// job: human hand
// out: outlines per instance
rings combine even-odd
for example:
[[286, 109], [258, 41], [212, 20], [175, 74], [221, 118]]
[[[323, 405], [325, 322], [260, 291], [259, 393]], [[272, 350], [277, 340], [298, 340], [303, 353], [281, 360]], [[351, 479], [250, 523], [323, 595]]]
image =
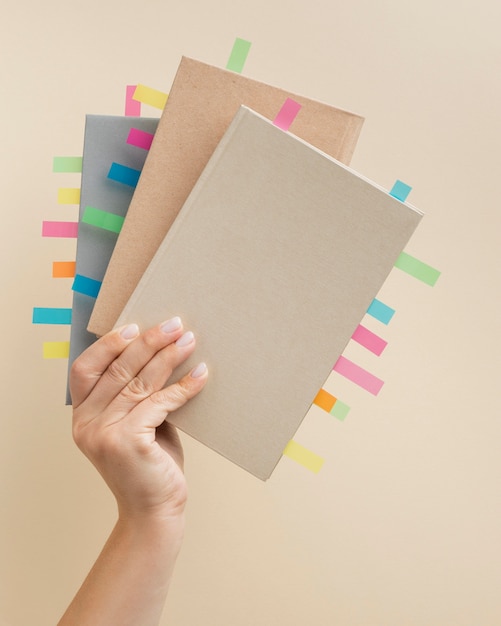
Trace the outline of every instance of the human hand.
[[138, 327], [134, 324], [112, 331], [98, 340], [75, 360], [70, 373], [70, 390], [73, 406], [73, 435], [77, 445], [95, 466], [116, 497], [120, 517], [155, 516], [171, 519], [182, 514], [186, 498], [186, 484], [183, 472], [183, 452], [176, 429], [165, 421], [167, 415], [181, 406], [201, 391], [207, 381], [207, 367], [202, 363], [176, 382], [164, 387], [174, 371], [195, 349], [195, 340], [192, 332], [183, 333], [182, 321], [178, 317], [140, 333]]

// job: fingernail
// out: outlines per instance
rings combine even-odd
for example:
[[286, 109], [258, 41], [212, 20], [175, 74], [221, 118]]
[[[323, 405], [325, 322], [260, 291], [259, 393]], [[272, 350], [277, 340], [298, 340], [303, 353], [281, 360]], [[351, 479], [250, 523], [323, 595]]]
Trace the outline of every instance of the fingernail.
[[120, 331], [120, 333], [121, 337], [128, 340], [133, 339], [139, 335], [139, 328], [137, 324], [131, 324], [126, 326]]
[[192, 378], [196, 378], [200, 377], [205, 374], [206, 370], [207, 372], [207, 367], [205, 363], [203, 362], [198, 365], [192, 370], [190, 375]]
[[165, 333], [169, 333], [180, 329], [181, 327], [181, 321], [180, 317], [177, 316], [161, 324], [161, 330]]
[[188, 345], [194, 340], [194, 336], [193, 332], [189, 331], [185, 333], [176, 341], [176, 345], [179, 347], [184, 347]]

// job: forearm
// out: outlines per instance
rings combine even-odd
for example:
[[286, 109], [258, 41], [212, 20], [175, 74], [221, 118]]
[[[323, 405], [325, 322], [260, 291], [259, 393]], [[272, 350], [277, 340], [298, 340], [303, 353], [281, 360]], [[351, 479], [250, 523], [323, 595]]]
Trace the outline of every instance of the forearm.
[[142, 332], [135, 323], [119, 328], [100, 338], [75, 360], [70, 371], [70, 389], [73, 407], [73, 436], [77, 444], [103, 477], [116, 499], [119, 511], [119, 520], [91, 571], [60, 621], [58, 626], [158, 626], [184, 532], [184, 508], [186, 500], [186, 482], [183, 472], [183, 451], [176, 429], [166, 421], [166, 416], [182, 406], [202, 390], [207, 380], [207, 367], [202, 363], [176, 381], [171, 380], [172, 372], [194, 352], [195, 340], [192, 331], [185, 332], [181, 320], [176, 317]]
[[184, 527], [183, 515], [167, 520], [157, 518], [129, 519], [119, 519], [114, 529], [96, 562], [73, 601], [57, 626], [115, 626], [157, 626], [164, 606], [175, 563], [181, 544]]

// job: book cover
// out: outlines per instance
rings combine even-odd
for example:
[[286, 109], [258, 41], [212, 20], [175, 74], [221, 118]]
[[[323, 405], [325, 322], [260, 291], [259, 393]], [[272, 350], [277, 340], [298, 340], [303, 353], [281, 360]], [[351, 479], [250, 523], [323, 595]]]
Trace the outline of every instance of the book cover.
[[[96, 300], [94, 294], [102, 281], [116, 242], [121, 220], [125, 217], [133, 194], [133, 187], [118, 182], [109, 178], [108, 174], [113, 161], [139, 171], [143, 167], [147, 152], [126, 142], [131, 128], [154, 134], [158, 123], [156, 119], [103, 115], [87, 115], [85, 124], [76, 262], [76, 279], [73, 286], [72, 315], [70, 338], [69, 369], [77, 356], [96, 340], [96, 336], [86, 330]], [[71, 401], [68, 390], [66, 401], [69, 405]]]
[[348, 163], [353, 153], [363, 122], [362, 117], [248, 78], [242, 75], [184, 57], [180, 64], [122, 230], [111, 259], [89, 323], [89, 330], [99, 335], [106, 333], [113, 327], [120, 313], [183, 204], [210, 157], [241, 104], [247, 105], [269, 119], [274, 119], [288, 96], [303, 105], [291, 128], [295, 134], [341, 161]]
[[187, 370], [201, 359], [207, 361], [211, 379], [201, 394], [167, 418], [179, 428], [264, 481], [271, 474], [314, 399], [422, 217], [422, 213], [290, 133], [282, 131], [264, 117], [246, 107], [241, 107], [121, 314], [117, 324], [137, 322], [143, 329], [178, 314], [196, 335], [198, 347], [192, 361], [185, 364]]

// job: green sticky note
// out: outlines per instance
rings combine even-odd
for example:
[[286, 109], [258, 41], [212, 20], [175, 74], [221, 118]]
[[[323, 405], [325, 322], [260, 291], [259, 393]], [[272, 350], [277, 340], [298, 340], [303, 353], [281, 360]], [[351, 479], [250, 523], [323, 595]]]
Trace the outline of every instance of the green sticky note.
[[63, 157], [53, 157], [53, 172], [60, 173], [71, 173], [73, 172], [78, 173], [82, 172], [82, 156], [76, 157], [67, 156]]
[[119, 234], [124, 222], [124, 217], [99, 209], [93, 207], [87, 206], [82, 217], [82, 222], [87, 224], [113, 232]]
[[405, 252], [402, 252], [396, 262], [394, 266], [403, 271], [429, 285], [434, 286], [440, 275], [440, 271], [437, 270]]
[[350, 407], [338, 399], [336, 401], [333, 407], [329, 413], [340, 420], [344, 420], [346, 417], [350, 409]]
[[245, 40], [238, 38], [236, 38], [235, 42], [232, 49], [226, 68], [227, 69], [238, 73], [242, 72], [246, 59], [250, 49], [251, 43]]

